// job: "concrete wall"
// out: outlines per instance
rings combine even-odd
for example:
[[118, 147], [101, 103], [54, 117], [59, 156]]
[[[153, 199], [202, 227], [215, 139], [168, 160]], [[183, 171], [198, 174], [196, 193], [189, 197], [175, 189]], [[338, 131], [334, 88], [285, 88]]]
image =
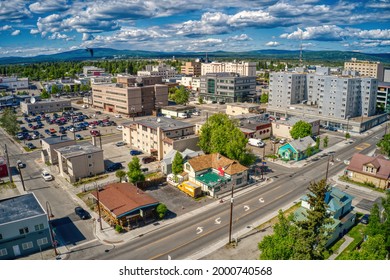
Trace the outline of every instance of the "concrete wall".
[[358, 172], [348, 171], [348, 177], [355, 181], [363, 183], [370, 182], [372, 182], [377, 187], [383, 189], [385, 189], [390, 186], [390, 180], [386, 180], [373, 177], [369, 176], [366, 175]]
[[43, 113], [60, 112], [64, 110], [64, 109], [72, 107], [71, 106], [71, 101], [69, 100], [54, 100], [52, 101], [43, 101], [37, 102], [33, 104], [31, 103], [21, 102], [20, 104], [22, 113], [26, 113], [27, 114], [45, 112]]
[[[76, 140], [73, 140], [72, 138], [72, 140], [55, 144], [49, 145], [47, 142], [43, 141], [42, 142], [42, 159], [44, 162], [49, 161], [52, 165], [58, 164], [58, 156], [56, 151], [54, 150], [56, 149], [76, 144]], [[47, 155], [48, 158], [47, 159], [45, 155]]]

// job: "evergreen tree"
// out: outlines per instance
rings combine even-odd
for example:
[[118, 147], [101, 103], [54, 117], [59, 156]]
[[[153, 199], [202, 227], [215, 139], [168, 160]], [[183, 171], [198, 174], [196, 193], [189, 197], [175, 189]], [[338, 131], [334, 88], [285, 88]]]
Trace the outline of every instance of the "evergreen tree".
[[323, 140], [323, 147], [325, 148], [329, 147], [328, 146], [329, 139], [327, 135], [326, 135]]
[[5, 108], [0, 118], [0, 126], [4, 128], [7, 133], [13, 136], [19, 131], [19, 127], [20, 127], [17, 121], [17, 117], [13, 109], [11, 108]]
[[172, 163], [172, 172], [175, 176], [175, 180], [177, 183], [177, 175], [183, 172], [183, 158], [180, 152], [176, 152], [175, 156]]
[[320, 147], [320, 143], [321, 141], [320, 136], [317, 136], [316, 140], [315, 149], [316, 150], [318, 151]]
[[312, 128], [310, 124], [304, 121], [301, 120], [296, 123], [295, 123], [290, 131], [290, 134], [293, 139], [303, 138], [312, 134]]
[[297, 221], [296, 224], [298, 228], [297, 243], [296, 249], [294, 253], [293, 259], [310, 260], [317, 260], [324, 259], [324, 254], [326, 250], [326, 244], [329, 237], [329, 233], [327, 227], [332, 221], [330, 215], [327, 211], [328, 206], [326, 201], [326, 193], [330, 191], [330, 188], [327, 184], [325, 179], [320, 180], [322, 181], [310, 183], [308, 197], [308, 202], [311, 208], [307, 210], [305, 219], [301, 221]]
[[387, 134], [382, 138], [383, 139], [378, 142], [377, 147], [380, 149], [381, 153], [385, 154], [385, 155], [390, 157], [390, 134]]

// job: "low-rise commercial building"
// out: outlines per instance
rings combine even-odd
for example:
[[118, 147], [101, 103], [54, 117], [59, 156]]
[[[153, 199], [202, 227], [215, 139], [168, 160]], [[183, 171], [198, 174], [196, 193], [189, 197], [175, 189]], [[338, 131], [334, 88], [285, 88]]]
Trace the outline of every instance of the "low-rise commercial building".
[[16, 76], [6, 77], [8, 76], [0, 76], [0, 88], [4, 88], [7, 90], [11, 90], [28, 89], [29, 87], [29, 79], [27, 78], [19, 78]]
[[29, 101], [24, 101], [20, 102], [20, 106], [22, 114], [23, 113], [30, 114], [34, 113], [35, 114], [43, 112], [45, 113], [60, 112], [64, 111], [65, 110], [69, 110], [72, 108], [71, 104], [71, 100], [57, 99], [52, 99], [48, 100], [43, 100], [32, 103]]
[[103, 150], [89, 143], [82, 143], [84, 144], [73, 145], [60, 148], [56, 149], [57, 155], [58, 156], [59, 170], [60, 174], [70, 182], [73, 183], [83, 178], [88, 177], [94, 176], [105, 172], [104, 163]]
[[158, 201], [130, 183], [114, 183], [106, 186], [98, 191], [98, 194], [96, 191], [91, 193], [95, 200], [99, 202], [99, 206], [102, 212], [102, 217], [111, 225], [119, 225], [128, 227], [130, 229], [153, 222], [157, 218], [156, 209], [160, 201]]
[[265, 110], [261, 108], [260, 104], [252, 103], [229, 103], [228, 105], [227, 103], [226, 114], [230, 116], [234, 116], [239, 115], [252, 113], [253, 114], [259, 114], [264, 112]]
[[293, 117], [285, 118], [281, 117], [283, 118], [273, 120], [272, 123], [272, 135], [278, 138], [281, 138], [292, 139], [290, 132], [292, 128], [298, 121], [302, 121], [306, 122], [310, 124], [312, 128], [312, 132], [311, 136], [315, 136], [319, 135], [320, 131], [320, 120], [318, 119], [307, 118], [303, 117], [304, 118]]
[[145, 77], [123, 76], [118, 76], [116, 84], [106, 84], [92, 85], [92, 103], [94, 107], [99, 108], [105, 111], [119, 113], [128, 116], [137, 116], [152, 115], [157, 108], [168, 105], [168, 86], [163, 84], [156, 84], [156, 82], [161, 81], [161, 77]]
[[184, 118], [189, 118], [196, 108], [195, 106], [178, 105], [175, 105], [171, 106], [161, 107], [161, 114], [167, 117]]
[[41, 142], [42, 147], [41, 154], [42, 161], [54, 165], [58, 164], [58, 156], [56, 150], [55, 152], [56, 149], [68, 146], [74, 145], [76, 144], [76, 140], [70, 138], [65, 135], [61, 135], [61, 136], [50, 137], [42, 139]]
[[137, 121], [122, 125], [124, 126], [122, 131], [123, 135], [123, 141], [132, 146], [142, 150], [147, 153], [156, 155], [157, 159], [160, 160], [173, 149], [180, 151], [183, 151], [187, 148], [193, 150], [200, 150], [197, 146], [199, 138], [195, 133], [195, 125], [181, 121], [164, 117], [157, 118], [151, 118]]
[[21, 195], [0, 200], [0, 260], [9, 260], [25, 256], [45, 250], [52, 247], [52, 241], [53, 241], [47, 214], [33, 193]]

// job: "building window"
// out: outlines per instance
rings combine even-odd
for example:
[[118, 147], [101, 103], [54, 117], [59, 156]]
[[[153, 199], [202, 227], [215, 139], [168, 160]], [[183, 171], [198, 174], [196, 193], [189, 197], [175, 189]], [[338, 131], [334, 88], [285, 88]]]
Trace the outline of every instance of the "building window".
[[38, 246], [40, 246], [44, 245], [48, 243], [48, 239], [46, 237], [44, 238], [38, 239], [37, 242]]
[[238, 185], [242, 184], [242, 178], [238, 178], [237, 180], [236, 178], [236, 185]]
[[44, 225], [42, 224], [38, 224], [40, 225], [35, 225], [35, 231], [43, 230], [44, 229]]
[[22, 249], [25, 250], [33, 248], [33, 244], [30, 240], [30, 242], [22, 243]]
[[29, 233], [29, 231], [28, 227], [24, 227], [24, 228], [19, 229], [19, 231], [21, 235]]
[[88, 155], [89, 160], [91, 157], [91, 155]]
[[0, 236], [0, 240], [4, 239], [3, 238], [1, 233]]
[[4, 249], [0, 249], [0, 256], [6, 256], [7, 254], [7, 249], [3, 248]]

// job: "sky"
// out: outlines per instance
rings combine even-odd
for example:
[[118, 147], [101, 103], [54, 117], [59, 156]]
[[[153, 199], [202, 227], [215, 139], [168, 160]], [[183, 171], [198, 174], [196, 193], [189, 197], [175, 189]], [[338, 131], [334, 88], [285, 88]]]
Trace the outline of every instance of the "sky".
[[390, 53], [390, 0], [286, 0], [282, 1], [268, 0], [184, 0], [61, 0], [32, 1], [22, 0], [0, 0], [0, 57], [11, 56], [31, 56], [57, 53], [76, 49], [105, 47], [119, 49], [173, 52], [208, 52], [220, 50], [232, 52], [267, 49], [292, 50], [331, 50], [354, 51], [369, 53]]

